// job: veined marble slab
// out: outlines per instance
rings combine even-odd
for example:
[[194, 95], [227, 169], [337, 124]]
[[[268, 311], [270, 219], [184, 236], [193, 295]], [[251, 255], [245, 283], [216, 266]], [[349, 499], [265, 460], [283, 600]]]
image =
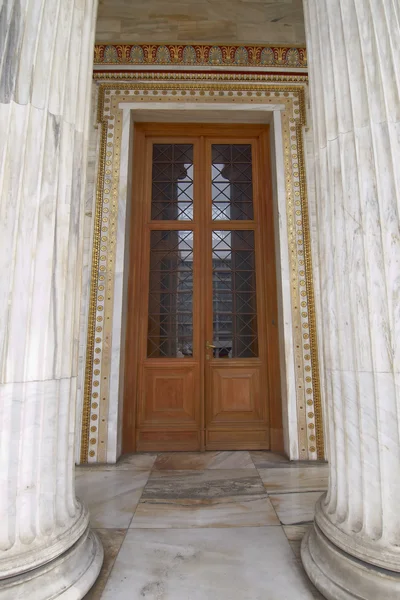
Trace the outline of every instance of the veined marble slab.
[[114, 564], [115, 560], [120, 549], [126, 533], [126, 529], [98, 529], [95, 530], [101, 541], [104, 551], [104, 561], [99, 576], [94, 585], [84, 599], [85, 600], [100, 600], [103, 591]]
[[103, 594], [101, 600], [135, 600], [139, 598], [152, 600], [313, 600], [315, 591], [307, 579], [280, 527], [218, 529], [202, 529], [154, 531], [129, 529]]
[[321, 496], [321, 492], [304, 492], [302, 493], [293, 493], [270, 495], [269, 497], [281, 523], [284, 525], [289, 525], [309, 523], [314, 520], [315, 506], [317, 501]]
[[256, 470], [241, 469], [231, 470], [180, 471], [153, 471], [143, 492], [142, 500], [161, 499], [209, 499], [241, 496], [266, 495], [261, 479]]
[[329, 465], [326, 461], [314, 461], [294, 460], [290, 461], [285, 455], [268, 451], [250, 451], [251, 458], [257, 469], [284, 468], [304, 468], [308, 467], [325, 468]]
[[256, 468], [269, 468], [291, 466], [291, 462], [287, 457], [282, 454], [272, 452], [268, 451], [250, 451], [250, 455], [253, 462]]
[[146, 471], [150, 472], [157, 457], [156, 453], [140, 453], [136, 454], [130, 454], [122, 456], [117, 463], [88, 463], [84, 465], [81, 465], [76, 469], [84, 471], [106, 471], [127, 470], [131, 470], [132, 472], [141, 471]]
[[89, 509], [91, 525], [96, 528], [128, 528], [140, 498], [149, 475], [149, 471], [135, 471], [113, 470], [115, 471], [78, 469], [76, 480], [76, 492]]
[[157, 453], [136, 453], [122, 456], [115, 465], [109, 465], [113, 468], [119, 470], [131, 469], [135, 470], [150, 470], [152, 469], [157, 458]]
[[309, 528], [310, 524], [306, 525], [293, 525], [283, 526], [283, 530], [296, 557], [299, 561], [301, 558], [301, 554], [300, 552], [302, 539]]
[[195, 528], [211, 528], [279, 526], [279, 521], [270, 500], [265, 496], [254, 497], [248, 496], [243, 496], [239, 498], [222, 498], [211, 500], [163, 500], [141, 501], [138, 506], [130, 526], [135, 529], [144, 529]]
[[310, 491], [325, 491], [328, 486], [328, 467], [326, 464], [325, 468], [317, 467], [301, 467], [293, 469], [282, 468], [266, 469], [259, 469], [258, 471], [268, 493], [282, 493]]
[[216, 469], [255, 469], [254, 464], [248, 451], [238, 451], [232, 452], [223, 451], [219, 452], [189, 453], [184, 452], [180, 453], [166, 453], [160, 454], [154, 464], [154, 468], [158, 470], [193, 470]]
[[291, 541], [301, 541], [304, 535], [309, 528], [311, 526], [307, 524], [308, 525], [293, 525], [283, 526], [283, 529], [288, 540]]
[[145, 488], [131, 524], [131, 528], [181, 528], [204, 527], [238, 527], [272, 525], [280, 525], [275, 512], [256, 470], [247, 469], [233, 470], [210, 470], [203, 471], [158, 471], [153, 472]]

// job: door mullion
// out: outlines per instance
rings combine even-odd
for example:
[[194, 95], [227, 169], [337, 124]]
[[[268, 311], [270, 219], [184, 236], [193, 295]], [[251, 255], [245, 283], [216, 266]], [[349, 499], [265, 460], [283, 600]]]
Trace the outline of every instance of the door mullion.
[[197, 246], [199, 261], [198, 259], [199, 270], [198, 275], [199, 319], [199, 328], [200, 370], [201, 375], [200, 380], [200, 402], [201, 420], [200, 443], [201, 452], [205, 450], [205, 401], [206, 393], [205, 370], [205, 356], [206, 324], [207, 282], [207, 262], [206, 251], [207, 245], [206, 210], [207, 171], [205, 153], [205, 140], [204, 136], [199, 136], [199, 146], [197, 176], [197, 186], [195, 189], [195, 198], [197, 198], [197, 210], [196, 215], [198, 230], [198, 242]]

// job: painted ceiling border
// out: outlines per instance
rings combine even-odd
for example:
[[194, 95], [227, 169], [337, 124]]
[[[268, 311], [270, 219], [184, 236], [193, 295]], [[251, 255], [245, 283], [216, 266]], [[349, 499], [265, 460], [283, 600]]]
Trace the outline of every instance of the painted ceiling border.
[[114, 66], [118, 65], [129, 66], [176, 66], [199, 67], [239, 67], [293, 69], [307, 69], [307, 51], [305, 47], [289, 46], [241, 45], [193, 44], [121, 44], [103, 43], [94, 45], [94, 66]]

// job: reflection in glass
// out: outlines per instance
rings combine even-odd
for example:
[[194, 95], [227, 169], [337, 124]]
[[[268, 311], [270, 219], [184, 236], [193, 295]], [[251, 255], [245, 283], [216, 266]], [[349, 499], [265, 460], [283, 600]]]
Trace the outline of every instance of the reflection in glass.
[[213, 231], [212, 241], [213, 245], [212, 261], [213, 265], [213, 341], [215, 358], [249, 358], [258, 356], [255, 261], [254, 250], [254, 231]]
[[193, 220], [193, 144], [153, 144], [152, 171], [152, 192], [151, 215], [152, 220]]
[[148, 323], [147, 356], [151, 358], [181, 358], [193, 356], [193, 231], [151, 231], [151, 238], [149, 300]]
[[252, 167], [252, 149], [250, 144], [212, 144], [212, 220], [253, 220]]

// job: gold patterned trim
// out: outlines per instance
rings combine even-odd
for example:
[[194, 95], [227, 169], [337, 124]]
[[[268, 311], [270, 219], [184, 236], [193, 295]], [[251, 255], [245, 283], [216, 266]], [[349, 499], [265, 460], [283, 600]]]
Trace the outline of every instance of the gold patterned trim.
[[[309, 317], [310, 325], [309, 329], [310, 341], [310, 348], [312, 368], [313, 397], [315, 418], [315, 437], [317, 456], [319, 460], [324, 460], [325, 456], [323, 420], [322, 415], [321, 392], [320, 384], [317, 331], [313, 276], [311, 240], [308, 207], [308, 202], [305, 167], [304, 146], [302, 127], [298, 125], [299, 130], [297, 134], [299, 142], [298, 147], [299, 156], [301, 196], [303, 220], [303, 227], [306, 275], [306, 285], [309, 309]], [[311, 442], [314, 441], [311, 434]]]
[[[300, 124], [305, 126], [306, 120], [306, 113], [304, 91], [303, 87], [299, 86], [282, 86], [276, 87], [247, 83], [241, 83], [249, 80], [247, 75], [243, 80], [241, 75], [228, 75], [228, 81], [241, 82], [239, 93], [241, 97], [243, 91], [250, 92], [255, 92], [257, 97], [261, 97], [263, 92], [272, 93], [279, 97], [281, 92], [294, 93], [299, 95], [299, 109]], [[172, 100], [184, 102], [190, 101], [190, 96], [187, 98], [187, 92], [194, 92], [200, 89], [196, 75], [192, 75], [190, 79], [195, 79], [197, 83], [189, 82], [183, 85], [174, 81], [168, 83], [151, 83], [144, 82], [142, 87], [145, 89], [146, 101], [150, 102], [155, 101], [166, 100], [166, 98], [159, 97], [158, 92], [169, 91], [178, 96]], [[113, 90], [117, 90], [119, 94], [124, 91], [130, 92], [135, 90], [139, 94], [138, 86], [133, 83], [117, 82], [119, 83], [101, 83], [99, 86], [99, 92], [97, 114], [97, 122], [101, 123], [103, 120], [105, 92]], [[230, 94], [232, 90], [223, 84], [217, 83], [202, 85], [200, 90], [210, 92], [219, 92], [220, 95]], [[226, 79], [224, 75], [214, 77], [217, 81]], [[148, 95], [149, 91], [156, 92], [153, 97]], [[138, 76], [138, 79], [142, 80], [143, 76]]]
[[140, 72], [131, 72], [110, 71], [106, 72], [96, 71], [92, 74], [95, 80], [104, 81], [112, 80], [117, 81], [125, 80], [142, 81], [188, 81], [193, 80], [197, 81], [212, 82], [218, 81], [222, 77], [224, 81], [274, 82], [279, 83], [308, 83], [308, 74], [294, 74], [254, 73], [250, 74], [236, 73], [222, 74], [214, 72], [202, 73], [197, 73], [193, 72], [189, 73], [172, 73], [159, 71], [155, 72], [142, 71]]
[[87, 340], [85, 370], [84, 397], [82, 416], [82, 430], [81, 441], [80, 462], [83, 463], [87, 462], [89, 448], [91, 402], [92, 386], [92, 378], [94, 355], [94, 348], [96, 321], [96, 308], [99, 262], [101, 238], [101, 219], [103, 199], [103, 190], [106, 152], [107, 134], [107, 122], [100, 122], [101, 134], [96, 192], [92, 254], [90, 286], [88, 320]]
[[177, 44], [110, 44], [96, 44], [94, 51], [94, 64], [105, 66], [112, 65], [153, 66], [196, 66], [211, 67], [215, 66], [224, 67], [259, 67], [288, 69], [293, 68], [307, 68], [307, 52], [305, 47], [282, 46], [246, 45]]
[[[106, 256], [100, 256], [101, 229], [104, 218], [103, 207], [107, 210], [107, 229], [116, 234], [116, 223], [118, 211], [118, 189], [122, 124], [120, 104], [134, 99], [149, 102], [156, 101], [193, 102], [197, 101], [240, 102], [277, 102], [286, 104], [286, 110], [281, 113], [284, 133], [285, 159], [285, 175], [287, 190], [288, 232], [290, 248], [301, 248], [294, 252], [296, 258], [291, 262], [292, 296], [292, 315], [298, 331], [295, 343], [301, 340], [302, 327], [307, 327], [303, 335], [308, 337], [306, 354], [302, 350], [297, 354], [298, 368], [304, 371], [304, 379], [298, 378], [297, 397], [299, 430], [300, 458], [324, 458], [324, 445], [320, 389], [310, 241], [302, 130], [305, 123], [305, 101], [304, 84], [285, 86], [266, 83], [249, 83], [248, 76], [219, 74], [215, 79], [221, 83], [205, 83], [192, 74], [190, 82], [182, 77], [183, 82], [167, 81], [164, 73], [159, 82], [137, 81], [99, 82], [98, 111], [98, 121], [101, 127], [100, 161], [97, 183], [88, 334], [81, 454], [81, 462], [104, 460], [107, 439], [106, 424], [102, 427], [103, 433], [97, 431], [98, 421], [106, 421], [108, 416], [109, 376], [106, 384], [101, 384], [105, 402], [102, 409], [98, 400], [92, 403], [93, 395], [99, 396], [96, 386], [101, 383], [103, 373], [109, 373], [109, 352], [111, 341], [111, 325], [113, 310], [112, 286], [114, 278], [113, 268], [116, 236], [107, 248]], [[95, 349], [100, 353], [95, 356], [99, 366], [95, 380], [93, 374], [94, 343], [96, 328], [96, 318], [102, 318], [102, 343]], [[99, 276], [108, 281], [107, 292], [110, 301], [104, 300], [104, 306], [97, 306]], [[296, 221], [295, 212], [301, 211], [301, 226], [296, 232]], [[306, 380], [312, 380], [312, 388], [306, 389]], [[102, 352], [104, 341], [107, 340], [107, 353]], [[307, 307], [301, 312], [299, 300]], [[96, 316], [97, 307], [102, 310], [101, 316]], [[107, 313], [109, 322], [107, 327], [104, 318]], [[300, 450], [303, 443], [307, 450]], [[110, 195], [104, 198], [104, 191]], [[99, 435], [106, 436], [99, 441]], [[234, 81], [236, 85], [226, 84]], [[307, 400], [306, 392], [311, 394]]]

